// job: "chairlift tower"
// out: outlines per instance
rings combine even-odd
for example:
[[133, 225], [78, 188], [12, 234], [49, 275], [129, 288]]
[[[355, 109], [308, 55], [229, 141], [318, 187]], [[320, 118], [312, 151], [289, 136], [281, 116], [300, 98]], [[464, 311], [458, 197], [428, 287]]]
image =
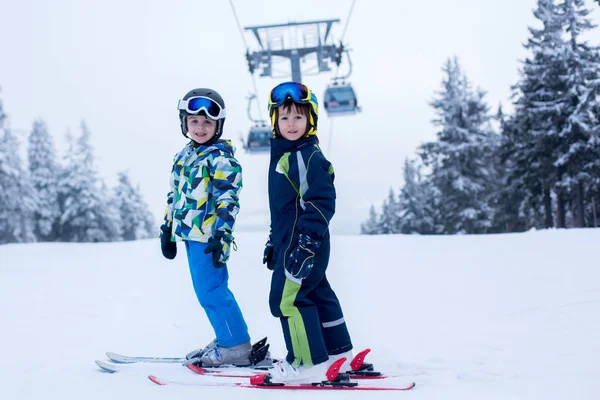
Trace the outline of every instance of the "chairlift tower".
[[[289, 59], [291, 68], [291, 76], [293, 81], [302, 82], [302, 73], [301, 62], [313, 61], [317, 64], [307, 71], [315, 70], [319, 73], [330, 71], [329, 62], [332, 62], [339, 66], [342, 54], [345, 50], [342, 44], [335, 46], [329, 36], [333, 24], [339, 22], [339, 18], [329, 20], [323, 20], [259, 26], [249, 26], [244, 28], [253, 33], [258, 42], [260, 49], [251, 53], [247, 49], [246, 56], [249, 70], [251, 74], [260, 69], [262, 70], [260, 77], [273, 77], [273, 62], [275, 57]], [[314, 53], [316, 58], [308, 58]]]

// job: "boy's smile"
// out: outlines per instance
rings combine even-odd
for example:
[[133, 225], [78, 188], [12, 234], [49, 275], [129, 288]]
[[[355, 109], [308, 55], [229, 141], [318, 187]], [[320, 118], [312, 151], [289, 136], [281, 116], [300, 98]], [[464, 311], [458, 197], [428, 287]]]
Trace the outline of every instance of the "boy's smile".
[[187, 117], [188, 137], [193, 140], [199, 144], [203, 144], [207, 142], [215, 136], [217, 127], [217, 121], [209, 119], [204, 116], [200, 115], [188, 115]]

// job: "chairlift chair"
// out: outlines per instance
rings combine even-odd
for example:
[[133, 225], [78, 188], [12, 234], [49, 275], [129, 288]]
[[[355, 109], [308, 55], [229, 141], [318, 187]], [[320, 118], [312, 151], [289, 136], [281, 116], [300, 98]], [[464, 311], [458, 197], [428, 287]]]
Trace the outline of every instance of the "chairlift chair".
[[270, 139], [272, 135], [271, 128], [267, 126], [255, 126], [250, 129], [246, 143], [246, 150], [250, 152], [262, 152], [270, 150]]
[[357, 104], [357, 98], [353, 87], [348, 83], [335, 83], [328, 86], [324, 95], [324, 107], [329, 117], [330, 116], [353, 115], [360, 111], [360, 110]]
[[254, 125], [250, 130], [245, 144], [244, 145], [245, 150], [249, 152], [262, 152], [270, 150], [270, 139], [272, 135], [272, 132], [270, 127], [265, 120], [254, 118], [251, 113], [251, 105], [253, 100], [257, 99], [256, 94], [252, 94], [247, 98], [248, 102], [248, 107], [247, 111], [249, 120], [253, 121]]

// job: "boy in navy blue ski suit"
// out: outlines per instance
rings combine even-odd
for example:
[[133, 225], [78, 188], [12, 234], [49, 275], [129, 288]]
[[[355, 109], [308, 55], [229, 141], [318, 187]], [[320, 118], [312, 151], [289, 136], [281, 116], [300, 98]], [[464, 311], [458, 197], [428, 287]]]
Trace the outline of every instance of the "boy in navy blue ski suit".
[[329, 223], [335, 212], [335, 192], [333, 167], [321, 152], [316, 135], [318, 112], [317, 98], [306, 85], [294, 82], [286, 82], [275, 87], [270, 93], [269, 108], [273, 131], [268, 187], [271, 222], [271, 232], [265, 248], [263, 262], [273, 271], [270, 295], [270, 306], [273, 316], [280, 318], [287, 350], [286, 358], [277, 363], [271, 372], [272, 382], [307, 382], [325, 379], [325, 373], [332, 361], [343, 356], [349, 362], [352, 357], [352, 345], [340, 304], [326, 277], [330, 251]]

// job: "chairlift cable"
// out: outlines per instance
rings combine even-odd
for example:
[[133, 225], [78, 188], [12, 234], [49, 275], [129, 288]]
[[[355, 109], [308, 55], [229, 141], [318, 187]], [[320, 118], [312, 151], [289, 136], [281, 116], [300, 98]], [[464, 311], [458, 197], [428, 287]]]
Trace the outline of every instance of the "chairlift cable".
[[356, 0], [353, 0], [353, 1], [350, 8], [348, 16], [346, 20], [346, 23], [344, 27], [340, 41], [343, 42], [343, 39], [347, 30], [349, 23], [353, 10]]
[[[350, 21], [355, 3], [356, 3], [356, 0], [353, 0], [345, 24], [340, 40], [340, 43], [343, 43], [343, 38], [344, 38]], [[340, 65], [337, 65], [335, 74], [336, 78], [336, 80], [339, 75]]]
[[240, 23], [232, 0], [229, 0], [230, 5], [235, 19], [245, 48], [248, 49], [248, 46], [244, 36], [243, 30]]
[[[232, 0], [228, 0], [234, 17], [241, 37], [245, 48], [248, 50], [248, 45], [245, 38], [235, 7]], [[263, 120], [260, 117], [262, 113], [261, 103], [258, 94], [258, 88], [254, 74], [250, 74], [252, 75], [252, 82], [258, 109], [260, 119]]]

